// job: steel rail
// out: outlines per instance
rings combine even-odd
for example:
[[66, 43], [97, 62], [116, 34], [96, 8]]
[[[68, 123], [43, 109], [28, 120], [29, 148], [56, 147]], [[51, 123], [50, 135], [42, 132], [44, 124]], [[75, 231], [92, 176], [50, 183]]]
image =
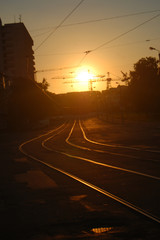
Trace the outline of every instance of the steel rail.
[[[69, 140], [72, 133], [71, 131], [71, 133], [66, 140], [67, 143], [72, 146], [77, 148], [89, 151], [92, 151], [100, 153], [106, 153], [106, 154], [118, 156], [130, 158], [142, 160], [142, 158], [137, 156], [125, 154], [112, 152], [110, 151], [96, 149], [85, 147], [75, 144], [70, 141]], [[145, 158], [145, 161], [160, 162], [160, 161], [152, 158]], [[85, 139], [84, 135], [85, 133], [82, 127], [82, 125], [81, 127], [79, 123], [79, 125], [81, 130], [84, 138], [88, 143], [88, 141], [89, 140]], [[99, 145], [101, 145], [100, 143]], [[74, 130], [74, 127], [73, 128]]]
[[65, 123], [62, 124], [54, 129], [51, 130], [46, 133], [39, 135], [38, 136], [26, 141], [19, 146], [19, 150], [21, 151], [21, 149], [23, 146], [24, 145], [31, 142], [32, 141], [36, 140], [40, 138], [50, 134], [60, 129], [67, 124]]
[[[136, 171], [128, 169], [122, 168], [112, 165], [107, 164], [100, 162], [95, 161], [87, 158], [81, 157], [74, 155], [72, 155], [68, 153], [56, 150], [53, 149], [46, 146], [45, 143], [51, 139], [53, 137], [49, 137], [42, 142], [42, 146], [47, 149], [47, 150], [52, 151], [59, 153], [60, 153], [69, 157], [74, 158], [81, 160], [86, 161], [90, 163], [106, 167], [122, 171], [138, 175], [149, 178], [160, 181], [160, 177], [155, 176], [151, 175]], [[89, 149], [85, 147], [82, 147], [78, 145], [71, 143], [69, 140], [71, 136], [75, 126], [76, 122], [76, 119], [75, 121], [67, 138], [66, 137], [66, 142], [72, 146], [85, 150], [93, 151], [91, 150], [93, 149]]]
[[19, 146], [19, 150], [26, 156], [46, 166], [51, 169], [55, 170], [85, 185], [108, 197], [109, 197], [114, 200], [129, 208], [155, 222], [160, 224], [160, 219], [156, 216], [155, 216], [140, 208], [125, 200], [101, 188], [78, 177], [62, 169], [55, 167], [52, 165], [45, 162], [40, 159], [33, 156], [34, 155], [29, 154], [23, 149], [24, 145], [25, 145], [39, 138], [39, 137], [35, 138], [34, 138], [25, 142]]
[[[58, 135], [65, 130], [68, 124], [64, 123], [62, 124], [56, 128], [44, 134], [42, 134], [38, 136], [28, 140], [19, 145], [19, 152], [20, 150], [23, 154], [27, 154], [26, 153], [23, 149], [24, 145], [25, 145], [34, 141], [38, 139], [40, 139], [40, 138], [53, 133], [54, 132], [59, 131], [50, 137], [52, 137], [52, 138]], [[61, 127], [65, 126], [64, 127], [64, 128]], [[29, 154], [28, 155], [29, 157]]]
[[99, 145], [112, 147], [115, 148], [121, 148], [133, 150], [140, 151], [149, 152], [156, 153], [160, 153], [160, 151], [158, 150], [152, 150], [139, 148], [126, 146], [122, 145], [115, 144], [111, 144], [103, 143], [92, 140], [87, 137], [85, 132], [83, 128], [80, 120], [79, 119], [79, 124], [83, 134], [84, 139], [89, 142]]

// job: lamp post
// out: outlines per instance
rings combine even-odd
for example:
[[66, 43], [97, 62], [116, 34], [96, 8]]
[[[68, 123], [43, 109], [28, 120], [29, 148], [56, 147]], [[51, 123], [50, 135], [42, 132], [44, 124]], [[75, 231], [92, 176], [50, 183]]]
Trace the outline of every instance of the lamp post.
[[158, 75], [160, 75], [160, 50], [157, 49], [153, 47], [149, 47], [150, 50], [153, 50], [158, 52]]

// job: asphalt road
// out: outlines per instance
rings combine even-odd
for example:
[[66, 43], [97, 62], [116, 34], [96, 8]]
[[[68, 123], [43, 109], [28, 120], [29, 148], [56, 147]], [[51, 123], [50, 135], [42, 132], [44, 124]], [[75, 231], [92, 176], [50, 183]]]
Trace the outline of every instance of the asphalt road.
[[[74, 122], [73, 120], [63, 125], [60, 123], [53, 127], [53, 131], [48, 133], [49, 129], [40, 131], [6, 134], [1, 135], [1, 163], [2, 167], [1, 182], [1, 217], [3, 230], [1, 239], [10, 239], [14, 237], [17, 239], [42, 239], [46, 240], [51, 239], [159, 239], [160, 235], [160, 195], [159, 191], [160, 183], [160, 129], [158, 125], [146, 124], [110, 124], [93, 118]], [[124, 205], [127, 201], [128, 206]]]

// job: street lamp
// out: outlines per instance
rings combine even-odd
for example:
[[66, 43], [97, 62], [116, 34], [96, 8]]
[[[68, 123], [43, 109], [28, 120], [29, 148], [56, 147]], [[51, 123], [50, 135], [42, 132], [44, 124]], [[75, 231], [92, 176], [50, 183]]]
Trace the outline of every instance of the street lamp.
[[153, 47], [149, 47], [150, 50], [153, 50], [158, 52], [158, 58], [159, 56], [158, 63], [158, 75], [160, 75], [160, 50], [157, 49]]

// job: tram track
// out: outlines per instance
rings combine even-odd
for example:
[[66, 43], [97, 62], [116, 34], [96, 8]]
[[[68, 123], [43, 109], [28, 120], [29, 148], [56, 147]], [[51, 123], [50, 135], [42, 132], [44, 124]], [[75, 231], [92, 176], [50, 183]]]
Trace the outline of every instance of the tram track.
[[[61, 151], [56, 150], [49, 147], [47, 147], [46, 143], [53, 137], [51, 136], [43, 141], [42, 142], [42, 146], [49, 151], [51, 151], [62, 154], [68, 157], [77, 159], [88, 162], [93, 164], [98, 165], [109, 168], [115, 169], [121, 171], [127, 172], [133, 174], [134, 174], [145, 177], [160, 181], [160, 177], [154, 176], [140, 172], [131, 170], [129, 169], [122, 168], [112, 165], [107, 164], [100, 162], [95, 161], [91, 159], [86, 159], [88, 158], [81, 157], [71, 154]], [[65, 140], [67, 143], [74, 147], [77, 147], [84, 150], [88, 150], [89, 149], [72, 143], [69, 140], [74, 128], [76, 122], [75, 121], [68, 136]]]
[[82, 126], [80, 119], [79, 121], [80, 129], [81, 129], [83, 136], [86, 141], [97, 145], [110, 147], [113, 148], [127, 149], [137, 151], [143, 151], [152, 153], [156, 153], [160, 154], [160, 151], [158, 150], [143, 149], [135, 147], [128, 146], [116, 144], [112, 144], [104, 143], [89, 139], [86, 135], [86, 134], [83, 127]]
[[[158, 223], [160, 223], [160, 221], [159, 217], [155, 216], [154, 215], [139, 207], [112, 193], [96, 185], [69, 172], [61, 168], [54, 166], [54, 163], [51, 164], [44, 160], [38, 157], [35, 157], [34, 154], [29, 154], [25, 149], [24, 151], [24, 146], [28, 144], [33, 142], [42, 137], [46, 139], [42, 139], [41, 144], [42, 147], [51, 152], [60, 154], [65, 156], [69, 158], [73, 158], [85, 161], [86, 162], [91, 163], [95, 165], [101, 165], [99, 166], [115, 169], [119, 171], [123, 171], [128, 173], [131, 174], [135, 174], [140, 176], [149, 178], [153, 180], [160, 180], [160, 178], [158, 177], [147, 174], [134, 171], [127, 169], [121, 168], [107, 164], [102, 163], [91, 160], [93, 159], [88, 159], [71, 154], [57, 149], [51, 148], [47, 146], [47, 142], [56, 137], [56, 136], [60, 136], [69, 125], [62, 124], [61, 126], [47, 134], [42, 135], [27, 141], [20, 145], [19, 150], [28, 157], [40, 163], [65, 175], [89, 187], [106, 196], [111, 198], [127, 207], [144, 216]], [[69, 144], [74, 147], [77, 147], [77, 145], [73, 143], [72, 144], [69, 140], [74, 129], [76, 122], [74, 122], [65, 141]], [[87, 150], [88, 149], [82, 148], [83, 150]], [[50, 135], [49, 137], [47, 136]]]
[[[105, 151], [107, 150], [98, 149], [89, 147], [85, 147], [81, 145], [76, 144], [72, 142], [69, 140], [71, 136], [76, 123], [76, 121], [72, 128], [70, 134], [69, 134], [67, 139], [66, 140], [67, 143], [72, 146], [83, 150], [92, 151], [94, 152], [107, 154], [112, 155], [118, 156], [122, 157], [135, 159], [142, 160], [142, 157], [137, 156], [129, 154], [120, 153], [118, 152], [114, 152], [111, 150]], [[79, 120], [79, 125], [83, 135], [84, 140], [86, 140], [88, 142], [93, 144], [94, 145], [105, 146], [113, 148], [126, 149], [140, 151], [155, 153], [160, 153], [159, 151], [154, 151], [148, 150], [146, 151], [139, 148], [135, 148], [119, 145], [112, 144], [107, 144], [99, 142], [93, 141], [86, 137], [86, 134], [83, 127], [82, 126], [81, 122]], [[147, 158], [145, 158], [145, 161], [159, 162], [159, 159]]]

